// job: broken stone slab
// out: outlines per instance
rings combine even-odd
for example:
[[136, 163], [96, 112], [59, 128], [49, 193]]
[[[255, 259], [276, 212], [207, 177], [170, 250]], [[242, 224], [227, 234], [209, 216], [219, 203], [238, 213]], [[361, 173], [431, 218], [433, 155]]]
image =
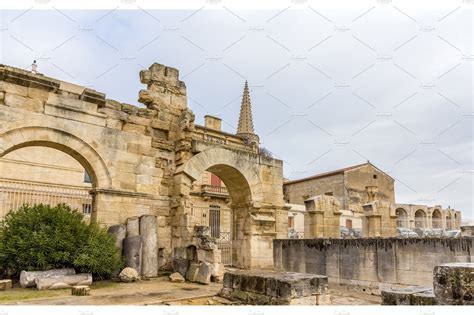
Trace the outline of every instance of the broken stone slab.
[[12, 287], [12, 280], [10, 279], [2, 279], [4, 280], [0, 280], [0, 291], [6, 291], [11, 289]]
[[412, 287], [388, 289], [388, 288], [381, 291], [382, 305], [412, 305], [413, 294], [428, 292], [432, 289], [428, 287], [416, 286], [410, 286]]
[[197, 274], [194, 281], [202, 284], [210, 284], [211, 280], [212, 267], [210, 263], [204, 262], [202, 262], [199, 267], [198, 270]]
[[144, 215], [140, 217], [140, 234], [143, 238], [142, 255], [141, 273], [142, 277], [147, 278], [156, 277], [158, 274], [158, 255], [157, 232], [157, 217], [153, 215]]
[[44, 277], [35, 279], [35, 283], [38, 290], [55, 289], [71, 288], [73, 286], [83, 286], [81, 285], [90, 286], [92, 283], [92, 274], [82, 274], [66, 275], [58, 276]]
[[436, 300], [439, 305], [474, 305], [474, 263], [447, 263], [435, 267], [433, 271], [434, 277], [433, 290]]
[[36, 278], [44, 277], [44, 278], [56, 276], [70, 275], [74, 275], [76, 273], [74, 269], [72, 268], [65, 268], [63, 269], [55, 269], [43, 271], [24, 271], [26, 270], [21, 271], [20, 276], [20, 281], [19, 279], [20, 286], [24, 288], [29, 287], [35, 287], [35, 282]]
[[190, 281], [191, 282], [195, 282], [196, 280], [197, 275], [200, 265], [200, 263], [193, 263], [195, 262], [191, 263], [189, 268], [186, 274], [186, 280]]
[[311, 305], [330, 304], [330, 298], [327, 288], [328, 280], [326, 276], [320, 275], [278, 271], [258, 270], [246, 270], [244, 271], [228, 271], [224, 273], [223, 287], [219, 294], [222, 297], [234, 300], [238, 300], [246, 304], [255, 305]]
[[115, 237], [115, 245], [118, 250], [121, 255], [123, 251], [123, 240], [125, 239], [126, 235], [126, 228], [125, 226], [121, 224], [116, 224], [118, 225], [113, 225], [108, 228], [107, 232]]
[[139, 227], [139, 217], [135, 216], [136, 217], [131, 217], [127, 219], [126, 226], [126, 236], [128, 237], [133, 236], [137, 236], [140, 234]]
[[125, 266], [135, 269], [141, 275], [142, 253], [142, 242], [143, 244], [142, 236], [137, 235], [135, 236], [131, 236], [124, 239], [124, 248]]
[[186, 259], [174, 259], [173, 262], [173, 271], [180, 273], [183, 277], [185, 277], [188, 271], [190, 265], [190, 261]]
[[185, 282], [185, 278], [178, 272], [174, 272], [176, 273], [172, 273], [169, 277], [170, 281], [173, 282], [181, 283]]
[[121, 281], [126, 283], [133, 282], [140, 280], [140, 277], [137, 271], [134, 269], [130, 267], [126, 267], [120, 272], [119, 277]]

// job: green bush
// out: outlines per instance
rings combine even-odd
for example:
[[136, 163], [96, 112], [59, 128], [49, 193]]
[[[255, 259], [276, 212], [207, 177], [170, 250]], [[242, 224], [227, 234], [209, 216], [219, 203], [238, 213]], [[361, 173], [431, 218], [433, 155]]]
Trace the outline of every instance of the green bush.
[[108, 234], [105, 230], [94, 224], [89, 225], [82, 221], [82, 214], [63, 204], [52, 206], [40, 204], [32, 206], [24, 205], [19, 210], [10, 212], [0, 224], [0, 267], [12, 275], [17, 277], [22, 270], [42, 270], [73, 267], [78, 272], [92, 273], [95, 279], [107, 278], [113, 272], [121, 267], [121, 256], [116, 249], [114, 237]]

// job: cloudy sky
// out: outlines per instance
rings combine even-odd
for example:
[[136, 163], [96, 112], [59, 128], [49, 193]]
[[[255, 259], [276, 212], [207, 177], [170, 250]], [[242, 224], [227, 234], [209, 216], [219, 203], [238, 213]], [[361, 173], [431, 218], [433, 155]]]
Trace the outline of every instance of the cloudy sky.
[[42, 74], [90, 87], [107, 94], [108, 98], [137, 105], [138, 91], [145, 87], [139, 83], [138, 72], [155, 62], [178, 68], [187, 86], [189, 105], [196, 115], [197, 124], [202, 124], [205, 113], [223, 118], [225, 132], [235, 132], [244, 81], [249, 80], [255, 127], [263, 146], [284, 162], [284, 177], [295, 179], [363, 162], [369, 160], [395, 178], [397, 202], [449, 206], [463, 211], [465, 217], [473, 219], [473, 45], [471, 1], [452, 1], [436, 8], [388, 0], [366, 2], [357, 7], [329, 7], [313, 1], [289, 1], [287, 6], [270, 10], [239, 10], [218, 1], [208, 1], [195, 10], [151, 10], [129, 3], [136, 10], [111, 9], [105, 10], [66, 10], [55, 8], [47, 10], [2, 10], [0, 20], [0, 63], [27, 69], [35, 58]]

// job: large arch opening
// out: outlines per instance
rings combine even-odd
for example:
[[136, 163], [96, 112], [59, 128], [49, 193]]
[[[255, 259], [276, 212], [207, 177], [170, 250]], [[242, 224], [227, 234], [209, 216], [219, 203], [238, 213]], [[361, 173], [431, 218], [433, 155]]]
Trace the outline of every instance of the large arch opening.
[[415, 213], [415, 228], [425, 228], [426, 226], [426, 213], [422, 209], [418, 209]]
[[223, 164], [217, 164], [208, 168], [203, 172], [201, 177], [194, 182], [191, 195], [193, 214], [195, 224], [200, 225], [209, 226], [211, 237], [214, 238], [221, 252], [222, 262], [228, 266], [245, 266], [245, 258], [242, 253], [246, 246], [244, 235], [248, 224], [248, 209], [251, 204], [252, 196], [250, 185], [242, 173], [234, 167]]
[[[213, 174], [221, 180], [227, 196], [227, 202], [226, 206], [229, 210], [230, 231], [228, 237], [230, 241], [230, 257], [231, 261], [228, 265], [244, 268], [255, 267], [266, 267], [272, 265], [273, 240], [275, 233], [277, 220], [281, 220], [278, 224], [283, 225], [283, 216], [277, 216], [272, 204], [265, 204], [262, 181], [258, 161], [256, 164], [254, 156], [221, 148], [211, 148], [202, 151], [191, 158], [176, 170], [174, 180], [178, 185], [175, 191], [178, 195], [185, 196], [186, 201], [190, 196], [191, 205], [178, 206], [178, 211], [183, 211], [183, 214], [200, 212], [194, 209], [197, 200], [214, 200], [209, 196], [217, 190], [211, 187], [211, 192], [201, 190], [210, 188], [205, 183], [199, 182], [205, 173]], [[175, 240], [177, 245], [183, 242], [191, 242], [185, 238]], [[190, 231], [192, 227], [190, 220], [186, 222], [186, 230]], [[183, 222], [176, 221], [176, 228], [184, 228]], [[202, 218], [197, 217], [192, 222], [202, 222]], [[192, 188], [190, 194], [188, 186], [189, 181]], [[218, 191], [223, 191], [221, 187], [217, 187]], [[203, 206], [210, 208], [210, 204]], [[210, 222], [205, 218], [204, 222]]]
[[407, 212], [402, 208], [397, 208], [395, 212], [396, 212], [397, 220], [397, 227], [403, 228], [407, 228], [408, 226], [408, 220]]
[[79, 162], [69, 155], [58, 150], [42, 146], [28, 146], [8, 152], [0, 158], [0, 218], [4, 217], [11, 211], [15, 211], [25, 204], [47, 204], [53, 206], [64, 203], [83, 214], [85, 221], [89, 222], [92, 211], [93, 196], [89, 193], [96, 184], [93, 180], [94, 173], [87, 171]]
[[434, 209], [432, 215], [432, 227], [438, 229], [443, 228], [442, 219], [442, 215], [440, 210], [438, 209]]
[[40, 127], [27, 127], [13, 130], [0, 135], [0, 216], [4, 217], [9, 211], [15, 210], [24, 204], [36, 204], [40, 203], [54, 205], [65, 203], [84, 214], [86, 221], [97, 221], [97, 209], [96, 196], [92, 193], [94, 189], [110, 187], [111, 183], [110, 176], [105, 164], [97, 153], [83, 141], [65, 132], [55, 129]]

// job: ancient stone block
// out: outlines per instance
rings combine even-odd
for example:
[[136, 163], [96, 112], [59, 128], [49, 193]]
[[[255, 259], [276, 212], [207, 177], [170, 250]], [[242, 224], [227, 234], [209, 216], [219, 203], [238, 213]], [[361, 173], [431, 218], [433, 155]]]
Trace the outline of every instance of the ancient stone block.
[[436, 298], [433, 292], [433, 290], [417, 293], [414, 293], [411, 297], [411, 305], [437, 305]]
[[200, 264], [201, 263], [191, 263], [189, 268], [186, 274], [186, 280], [190, 281], [191, 282], [195, 282], [199, 270]]
[[130, 236], [125, 238], [123, 243], [124, 247], [125, 266], [130, 267], [136, 270], [140, 275], [142, 268], [142, 250], [143, 240], [141, 235], [137, 235], [135, 236]]
[[132, 282], [137, 281], [141, 278], [140, 277], [138, 273], [135, 269], [130, 267], [126, 267], [120, 272], [119, 277], [122, 282]]
[[224, 273], [223, 288], [220, 293], [221, 296], [242, 301], [247, 304], [297, 305], [309, 305], [330, 304], [329, 294], [327, 292], [327, 277], [323, 276], [289, 272], [277, 272], [265, 270], [252, 270], [248, 271], [232, 271]]
[[65, 275], [74, 275], [76, 271], [72, 268], [65, 268], [63, 269], [55, 269], [44, 271], [24, 271], [26, 270], [21, 271], [20, 276], [20, 281], [19, 279], [20, 286], [24, 288], [29, 287], [33, 287], [36, 285], [35, 282], [36, 278], [43, 277], [53, 277]]
[[381, 291], [382, 305], [412, 305], [412, 300], [413, 294], [423, 293], [431, 290], [430, 288], [417, 286], [408, 287], [397, 289], [385, 289]]
[[88, 286], [73, 286], [71, 289], [71, 295], [78, 296], [86, 296], [90, 294], [90, 287]]
[[44, 102], [40, 101], [41, 100], [29, 98], [14, 94], [6, 93], [5, 96], [4, 101], [5, 105], [17, 108], [25, 109], [26, 110], [38, 112], [42, 112], [44, 109]]
[[140, 217], [140, 234], [143, 238], [142, 259], [142, 268], [141, 273], [143, 277], [156, 277], [158, 274], [158, 257], [157, 234], [157, 220], [156, 216], [152, 215], [144, 215]]
[[12, 280], [8, 279], [2, 279], [4, 280], [0, 280], [0, 291], [6, 291], [11, 289], [12, 287]]
[[178, 258], [179, 259], [174, 258], [176, 259], [173, 259], [173, 271], [180, 273], [182, 276], [186, 276], [187, 273], [190, 265], [190, 261], [186, 259], [182, 259]]
[[185, 278], [178, 272], [176, 272], [172, 274], [169, 277], [171, 282], [176, 282], [180, 283], [185, 282]]
[[474, 305], [474, 263], [449, 263], [436, 266], [433, 271], [434, 276], [433, 280], [434, 290], [434, 294], [436, 297], [437, 303], [441, 305]]
[[211, 264], [204, 262], [202, 262], [199, 267], [198, 270], [197, 274], [194, 281], [202, 284], [210, 284], [211, 280], [212, 269]]

